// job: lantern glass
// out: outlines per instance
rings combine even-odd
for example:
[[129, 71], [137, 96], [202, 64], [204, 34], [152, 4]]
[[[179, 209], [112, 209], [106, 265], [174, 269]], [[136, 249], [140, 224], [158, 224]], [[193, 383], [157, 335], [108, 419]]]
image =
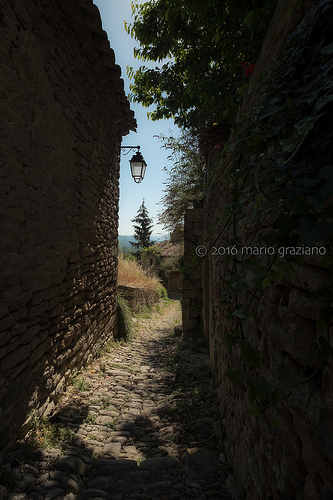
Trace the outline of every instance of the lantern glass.
[[132, 158], [130, 161], [131, 172], [133, 178], [136, 183], [140, 183], [143, 179], [145, 174], [146, 167], [147, 165], [140, 152], [138, 151]]

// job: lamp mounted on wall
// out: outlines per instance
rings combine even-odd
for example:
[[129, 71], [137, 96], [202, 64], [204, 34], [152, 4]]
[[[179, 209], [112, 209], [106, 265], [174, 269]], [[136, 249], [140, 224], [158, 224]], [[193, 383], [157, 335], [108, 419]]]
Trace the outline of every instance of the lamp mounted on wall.
[[136, 149], [137, 149], [136, 153], [132, 156], [131, 160], [129, 160], [131, 171], [132, 176], [134, 180], [136, 183], [140, 183], [143, 179], [145, 174], [145, 172], [147, 165], [141, 153], [140, 152], [140, 146], [120, 146], [121, 149], [126, 149], [130, 150], [124, 154], [128, 154], [132, 149], [132, 151]]

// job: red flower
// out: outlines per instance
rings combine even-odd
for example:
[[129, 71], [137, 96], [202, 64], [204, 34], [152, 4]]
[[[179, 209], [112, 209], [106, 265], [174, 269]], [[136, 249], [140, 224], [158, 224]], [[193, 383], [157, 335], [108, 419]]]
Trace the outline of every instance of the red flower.
[[251, 76], [251, 75], [253, 72], [255, 68], [255, 64], [253, 63], [249, 65], [246, 70], [246, 74], [248, 77]]
[[253, 63], [249, 64], [246, 62], [245, 61], [242, 65], [243, 70], [246, 75], [246, 76], [250, 77], [254, 70], [255, 66], [255, 64]]

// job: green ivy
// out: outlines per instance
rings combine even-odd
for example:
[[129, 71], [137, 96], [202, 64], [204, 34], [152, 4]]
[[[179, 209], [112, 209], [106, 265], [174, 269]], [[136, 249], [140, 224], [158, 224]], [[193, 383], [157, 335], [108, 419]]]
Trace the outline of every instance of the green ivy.
[[[223, 225], [219, 237], [227, 227], [234, 227], [232, 243], [240, 249], [241, 231], [239, 223], [250, 204], [252, 208], [249, 220], [253, 231], [262, 229], [262, 219], [268, 216], [271, 222], [266, 227], [258, 246], [275, 249], [272, 255], [252, 255], [247, 258], [240, 259], [238, 254], [225, 260], [230, 270], [225, 282], [225, 288], [220, 298], [220, 305], [229, 321], [223, 339], [226, 348], [238, 357], [238, 367], [233, 367], [225, 373], [236, 386], [246, 388], [248, 394], [251, 414], [260, 415], [267, 408], [288, 397], [299, 386], [315, 375], [333, 353], [329, 343], [328, 329], [331, 311], [332, 287], [317, 291], [316, 297], [321, 315], [318, 325], [319, 337], [316, 353], [318, 365], [310, 374], [305, 370], [303, 380], [296, 379], [291, 390], [282, 390], [287, 379], [291, 382], [296, 374], [288, 367], [280, 365], [278, 383], [266, 379], [263, 353], [245, 338], [246, 322], [252, 314], [252, 302], [268, 286], [275, 286], [280, 283], [282, 277], [295, 272], [295, 264], [303, 265], [313, 246], [324, 248], [326, 254], [320, 258], [325, 266], [333, 272], [332, 246], [333, 236], [333, 174], [332, 153], [333, 133], [333, 44], [331, 40], [331, 27], [333, 23], [333, 9], [330, 2], [323, 0], [315, 3], [312, 14], [299, 25], [278, 61], [270, 70], [265, 72], [260, 83], [263, 90], [261, 97], [246, 117], [236, 125], [238, 134], [235, 141], [226, 145], [224, 152], [224, 183], [229, 186], [230, 197], [222, 217]], [[282, 258], [277, 249], [291, 249]], [[297, 255], [292, 249], [296, 247], [302, 249], [303, 254]]]

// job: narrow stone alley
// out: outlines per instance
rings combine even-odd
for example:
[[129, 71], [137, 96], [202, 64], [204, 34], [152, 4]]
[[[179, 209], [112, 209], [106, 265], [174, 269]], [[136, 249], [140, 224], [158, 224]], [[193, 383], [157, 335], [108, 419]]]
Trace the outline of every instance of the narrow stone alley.
[[208, 347], [205, 341], [186, 341], [174, 334], [174, 327], [182, 322], [179, 300], [163, 301], [149, 314], [137, 318], [135, 324], [136, 335], [129, 343], [111, 343], [90, 366], [79, 372], [74, 372], [71, 381], [50, 419], [41, 419], [32, 412], [31, 417], [35, 427], [28, 438], [6, 456], [1, 466], [0, 485], [0, 498], [14, 500], [71, 500], [100, 499], [122, 500], [177, 499], [230, 499], [225, 487], [228, 468], [220, 448], [222, 438], [218, 422], [218, 406], [214, 383], [210, 373]]

